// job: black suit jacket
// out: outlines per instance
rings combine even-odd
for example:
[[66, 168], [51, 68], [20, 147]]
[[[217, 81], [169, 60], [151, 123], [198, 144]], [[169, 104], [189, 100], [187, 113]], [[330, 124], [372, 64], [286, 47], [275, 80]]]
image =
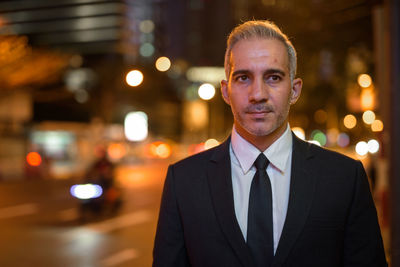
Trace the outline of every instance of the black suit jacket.
[[[273, 266], [316, 266], [320, 267], [339, 266], [387, 266], [375, 208], [364, 169], [361, 163], [342, 155], [319, 147], [303, 141], [293, 135], [293, 145], [291, 179], [289, 201], [286, 219], [274, 260]], [[181, 267], [185, 266], [204, 267], [252, 267], [254, 263], [246, 244], [235, 216], [229, 150], [230, 138], [217, 147], [185, 159], [169, 167], [164, 187], [153, 254], [153, 267]]]

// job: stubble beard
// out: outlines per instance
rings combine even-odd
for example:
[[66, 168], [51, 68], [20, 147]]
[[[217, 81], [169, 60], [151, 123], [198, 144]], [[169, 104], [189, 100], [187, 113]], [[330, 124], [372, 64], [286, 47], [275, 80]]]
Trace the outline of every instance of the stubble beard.
[[[240, 125], [240, 127], [244, 129], [247, 133], [253, 136], [260, 137], [267, 136], [271, 134], [276, 130], [281, 127], [287, 117], [282, 114], [279, 114], [275, 122], [267, 118], [263, 119], [258, 119], [250, 123], [246, 122], [246, 120], [242, 118], [244, 117], [239, 116], [238, 115], [236, 120]], [[256, 125], [259, 124], [261, 125]]]
[[[265, 117], [267, 118], [257, 119], [253, 121], [247, 123], [248, 119], [245, 118], [247, 112], [245, 111], [241, 113], [232, 110], [234, 115], [235, 120], [244, 131], [249, 135], [257, 137], [261, 137], [270, 135], [280, 128], [286, 120], [288, 116], [290, 108], [290, 101], [289, 99], [285, 110], [277, 115], [276, 120], [274, 115], [272, 118]], [[270, 107], [266, 108], [273, 114], [276, 110]]]

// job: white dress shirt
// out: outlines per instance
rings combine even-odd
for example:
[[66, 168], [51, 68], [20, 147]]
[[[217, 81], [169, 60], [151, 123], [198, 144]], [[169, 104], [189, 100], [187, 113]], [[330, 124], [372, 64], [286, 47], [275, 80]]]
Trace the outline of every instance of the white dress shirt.
[[[292, 136], [290, 128], [288, 123], [286, 131], [269, 147], [263, 152], [270, 162], [267, 168], [267, 172], [271, 182], [273, 206], [273, 225], [274, 247], [274, 253], [276, 251], [285, 221], [287, 211], [289, 195], [291, 169], [292, 147]], [[256, 171], [256, 169], [253, 163], [261, 152], [253, 145], [247, 141], [237, 133], [235, 127], [233, 127], [231, 139], [230, 154], [231, 158], [232, 180], [234, 200], [234, 204], [236, 216], [238, 222], [245, 240], [247, 239], [248, 207], [251, 183]]]

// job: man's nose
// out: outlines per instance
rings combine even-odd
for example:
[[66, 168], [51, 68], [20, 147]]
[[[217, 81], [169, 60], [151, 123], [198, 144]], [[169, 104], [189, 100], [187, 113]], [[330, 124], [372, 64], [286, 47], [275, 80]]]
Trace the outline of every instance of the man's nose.
[[258, 80], [254, 80], [249, 92], [249, 101], [252, 102], [262, 102], [267, 100], [268, 98], [268, 85], [262, 80], [264, 79], [256, 79]]

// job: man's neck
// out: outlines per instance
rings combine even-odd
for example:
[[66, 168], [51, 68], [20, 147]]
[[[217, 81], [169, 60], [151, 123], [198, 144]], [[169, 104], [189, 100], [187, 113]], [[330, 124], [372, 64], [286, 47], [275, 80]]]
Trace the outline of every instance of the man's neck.
[[282, 136], [288, 126], [288, 124], [286, 120], [283, 124], [270, 134], [263, 136], [256, 136], [249, 133], [240, 127], [236, 127], [236, 124], [235, 127], [237, 133], [250, 143], [260, 150], [262, 152], [264, 151], [270, 146], [278, 139]]

